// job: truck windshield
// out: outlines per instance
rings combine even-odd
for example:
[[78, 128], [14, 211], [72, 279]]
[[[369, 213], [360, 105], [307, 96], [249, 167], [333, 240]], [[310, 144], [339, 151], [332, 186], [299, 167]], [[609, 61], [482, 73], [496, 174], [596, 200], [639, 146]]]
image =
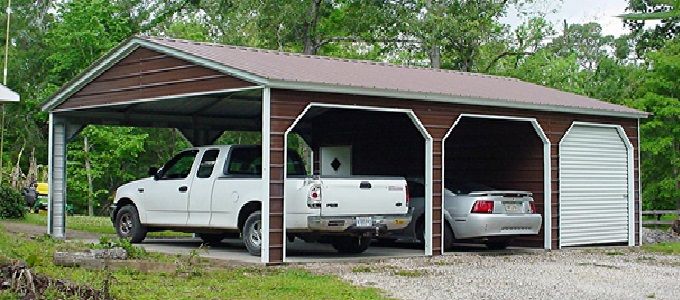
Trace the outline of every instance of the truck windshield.
[[[228, 159], [225, 164], [224, 173], [226, 175], [257, 175], [257, 176], [261, 175], [261, 147], [237, 147], [232, 149]], [[288, 150], [287, 175], [294, 176], [299, 176], [306, 175], [305, 165], [298, 154], [292, 150]]]

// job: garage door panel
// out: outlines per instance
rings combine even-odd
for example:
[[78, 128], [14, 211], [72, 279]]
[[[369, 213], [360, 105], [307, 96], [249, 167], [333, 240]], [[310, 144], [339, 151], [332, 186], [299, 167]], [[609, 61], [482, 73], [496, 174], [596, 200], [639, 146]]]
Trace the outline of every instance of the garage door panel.
[[629, 230], [628, 201], [628, 150], [617, 129], [613, 127], [607, 127], [583, 125], [574, 125], [560, 143], [559, 168], [559, 188], [560, 200], [559, 204], [560, 246], [571, 246], [619, 242], [627, 242]]

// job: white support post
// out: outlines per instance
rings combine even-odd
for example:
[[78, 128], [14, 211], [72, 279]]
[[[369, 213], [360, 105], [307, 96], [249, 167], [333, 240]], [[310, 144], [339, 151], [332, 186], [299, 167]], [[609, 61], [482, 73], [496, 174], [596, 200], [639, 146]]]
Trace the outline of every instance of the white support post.
[[[425, 230], [424, 234], [425, 244], [425, 255], [429, 256], [433, 256], [433, 228], [432, 224], [433, 214], [433, 146], [433, 139], [428, 136], [425, 139]], [[442, 213], [441, 218], [441, 223], [444, 224], [444, 215]], [[442, 225], [441, 239], [443, 245], [443, 227]], [[443, 212], [443, 193], [442, 195], [442, 211]], [[443, 254], [444, 250], [442, 245], [441, 254]]]
[[66, 209], [66, 188], [67, 134], [67, 126], [66, 121], [51, 114], [49, 115], [49, 138], [48, 153], [49, 157], [48, 180], [49, 189], [48, 198], [48, 220], [47, 233], [56, 238], [61, 239], [65, 237]]
[[270, 90], [269, 88], [264, 88], [262, 96], [262, 146], [262, 179], [261, 202], [261, 222], [262, 220], [261, 233], [262, 237], [261, 244], [261, 263], [270, 263], [269, 251], [270, 213], [270, 172], [271, 124], [271, 113]]

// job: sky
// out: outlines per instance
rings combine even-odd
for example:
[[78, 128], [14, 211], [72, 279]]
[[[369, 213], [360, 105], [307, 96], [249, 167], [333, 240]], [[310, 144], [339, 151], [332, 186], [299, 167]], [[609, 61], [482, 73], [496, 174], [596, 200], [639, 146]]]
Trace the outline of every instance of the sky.
[[[565, 20], [570, 24], [579, 23], [598, 22], [602, 26], [604, 34], [618, 36], [628, 33], [628, 29], [624, 27], [622, 21], [615, 16], [624, 13], [627, 6], [627, 0], [540, 0], [525, 9], [546, 13], [546, 19], [552, 23], [558, 32], [562, 29], [562, 21]], [[510, 24], [514, 27], [522, 23], [522, 18], [517, 16], [518, 10], [513, 8], [508, 12], [507, 16], [501, 19], [502, 22]]]

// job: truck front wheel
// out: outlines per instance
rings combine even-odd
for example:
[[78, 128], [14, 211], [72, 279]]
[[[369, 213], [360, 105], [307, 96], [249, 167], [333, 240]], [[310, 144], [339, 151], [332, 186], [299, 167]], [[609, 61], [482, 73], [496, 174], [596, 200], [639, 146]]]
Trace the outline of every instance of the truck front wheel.
[[138, 211], [133, 205], [127, 205], [121, 208], [120, 208], [116, 215], [115, 224], [115, 228], [117, 233], [120, 238], [129, 239], [131, 243], [139, 243], [145, 239], [147, 232], [146, 227], [142, 225], [139, 219]]
[[367, 250], [371, 241], [371, 237], [351, 237], [340, 237], [334, 238], [332, 242], [332, 246], [340, 253], [358, 254], [363, 252]]
[[242, 232], [243, 241], [249, 253], [254, 256], [260, 256], [261, 252], [262, 241], [261, 224], [261, 211], [255, 211], [249, 215], [245, 222], [243, 227]]

